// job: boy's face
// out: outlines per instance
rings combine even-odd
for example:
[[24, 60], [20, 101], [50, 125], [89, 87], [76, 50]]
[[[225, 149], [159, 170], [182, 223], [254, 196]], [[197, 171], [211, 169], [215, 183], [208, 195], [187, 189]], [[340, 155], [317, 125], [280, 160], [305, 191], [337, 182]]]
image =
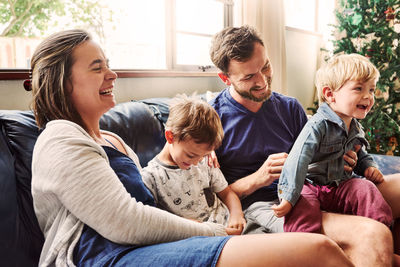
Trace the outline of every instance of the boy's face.
[[371, 109], [374, 103], [374, 99], [376, 86], [376, 80], [369, 80], [364, 82], [349, 80], [342, 87], [337, 90], [332, 92], [332, 97], [330, 100], [330, 106], [345, 122], [351, 120], [353, 118], [361, 119], [365, 118], [368, 113]]
[[177, 141], [173, 140], [170, 142], [169, 151], [171, 159], [180, 169], [188, 169], [192, 165], [197, 165], [204, 157], [212, 152], [212, 147], [208, 144], [203, 143], [199, 144], [195, 142], [190, 138], [185, 139], [187, 140]]

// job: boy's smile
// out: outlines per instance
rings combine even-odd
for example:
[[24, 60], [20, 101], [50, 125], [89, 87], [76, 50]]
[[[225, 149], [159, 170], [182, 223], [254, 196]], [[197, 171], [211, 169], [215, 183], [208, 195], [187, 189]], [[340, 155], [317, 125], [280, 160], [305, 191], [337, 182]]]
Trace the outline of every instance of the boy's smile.
[[332, 109], [343, 119], [347, 126], [349, 126], [352, 118], [360, 119], [364, 119], [373, 106], [375, 93], [376, 84], [375, 80], [369, 80], [364, 82], [349, 80], [344, 83], [342, 87], [337, 90], [332, 92], [332, 97], [329, 104]]
[[161, 153], [159, 159], [160, 160], [170, 165], [175, 165], [184, 170], [189, 169], [192, 165], [196, 165], [207, 155], [211, 153], [213, 149], [211, 148], [209, 144], [201, 143], [196, 143], [192, 138], [187, 138], [186, 140], [176, 141], [175, 139], [170, 143], [169, 141], [167, 145], [168, 146], [167, 153]]

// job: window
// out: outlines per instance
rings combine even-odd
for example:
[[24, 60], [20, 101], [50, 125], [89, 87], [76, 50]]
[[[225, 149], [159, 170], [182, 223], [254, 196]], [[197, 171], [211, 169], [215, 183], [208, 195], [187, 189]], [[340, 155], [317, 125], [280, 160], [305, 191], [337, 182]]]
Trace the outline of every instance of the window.
[[285, 0], [285, 14], [286, 26], [296, 28], [313, 32], [326, 33], [324, 32], [329, 31], [328, 24], [333, 22], [334, 18], [334, 12], [335, 0], [304, 0], [300, 1], [296, 0]]
[[[232, 0], [115, 0], [111, 1], [105, 0], [87, 0], [78, 2], [95, 2], [98, 9], [95, 26], [92, 22], [82, 20], [77, 22], [73, 15], [67, 12], [64, 16], [53, 16], [49, 24], [49, 29], [41, 36], [46, 36], [53, 32], [74, 27], [84, 28], [90, 32], [104, 49], [113, 69], [160, 70], [188, 70], [192, 71], [207, 70], [212, 66], [208, 51], [212, 35], [226, 26], [231, 25], [232, 11]], [[0, 37], [0, 68], [16, 68], [20, 69], [29, 68], [29, 60], [35, 48], [42, 38], [14, 37]], [[5, 27], [0, 19], [0, 33]]]
[[176, 0], [176, 5], [175, 22], [176, 27], [174, 31], [176, 50], [176, 57], [174, 61], [176, 68], [181, 68], [185, 66], [201, 65], [202, 68], [213, 65], [208, 54], [210, 41], [213, 34], [224, 28], [224, 17], [220, 15], [224, 13], [224, 3], [219, 1], [207, 0], [198, 1], [196, 0]]

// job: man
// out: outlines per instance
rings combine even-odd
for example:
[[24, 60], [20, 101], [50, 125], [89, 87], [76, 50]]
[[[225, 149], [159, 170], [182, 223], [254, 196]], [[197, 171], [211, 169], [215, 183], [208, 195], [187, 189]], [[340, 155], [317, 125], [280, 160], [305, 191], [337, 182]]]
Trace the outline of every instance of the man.
[[[221, 169], [232, 188], [241, 199], [247, 222], [245, 233], [262, 232], [283, 232], [283, 219], [275, 217], [271, 208], [278, 203], [276, 184], [288, 153], [297, 136], [306, 122], [307, 118], [303, 109], [296, 99], [279, 94], [271, 91], [272, 67], [266, 54], [263, 42], [256, 31], [250, 27], [245, 26], [238, 28], [228, 27], [214, 36], [210, 53], [212, 61], [220, 70], [219, 76], [229, 87], [220, 93], [211, 103], [219, 114], [224, 128], [225, 134], [221, 147], [216, 151]], [[328, 213], [323, 213], [322, 233], [327, 235], [340, 245], [355, 265], [362, 266], [391, 266], [393, 250], [392, 239], [389, 229], [382, 224], [363, 217]], [[353, 150], [343, 157], [351, 166], [355, 166], [357, 155]], [[400, 214], [400, 207], [396, 206], [396, 211], [391, 204], [394, 216]], [[352, 167], [345, 165], [345, 171], [351, 171]], [[396, 199], [391, 193], [390, 199]], [[386, 187], [381, 193], [387, 192]]]

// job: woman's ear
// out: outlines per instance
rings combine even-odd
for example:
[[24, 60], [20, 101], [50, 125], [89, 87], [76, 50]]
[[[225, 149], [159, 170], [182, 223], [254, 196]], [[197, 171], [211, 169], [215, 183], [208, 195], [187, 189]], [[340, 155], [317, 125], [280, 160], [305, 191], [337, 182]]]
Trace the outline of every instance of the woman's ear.
[[325, 99], [328, 104], [330, 103], [334, 103], [335, 102], [335, 98], [333, 92], [333, 91], [330, 87], [326, 86], [324, 88], [323, 86], [322, 92]]
[[223, 82], [227, 85], [230, 86], [231, 84], [231, 83], [228, 76], [222, 72], [219, 72], [218, 75]]
[[166, 141], [170, 144], [172, 144], [174, 139], [173, 134], [171, 131], [167, 130], [165, 131], [165, 135]]

